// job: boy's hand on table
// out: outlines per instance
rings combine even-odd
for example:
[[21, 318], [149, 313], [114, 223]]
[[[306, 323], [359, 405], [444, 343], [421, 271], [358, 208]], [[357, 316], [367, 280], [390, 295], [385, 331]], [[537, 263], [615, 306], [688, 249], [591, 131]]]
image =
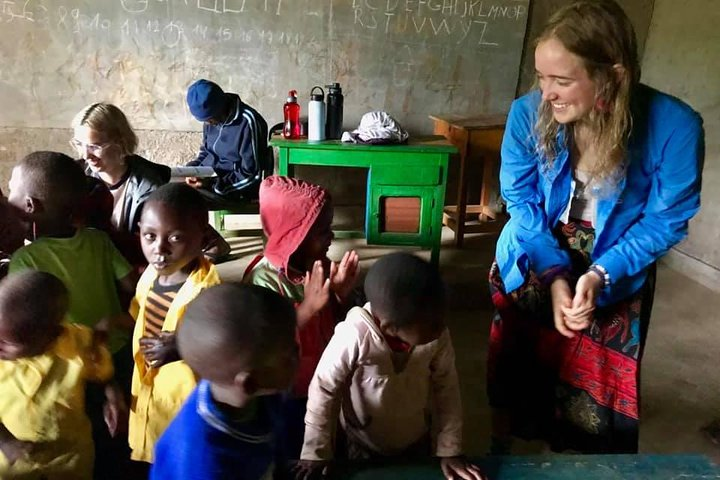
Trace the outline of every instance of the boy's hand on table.
[[341, 301], [345, 300], [354, 287], [359, 273], [359, 255], [353, 250], [345, 253], [339, 263], [333, 262], [331, 263], [329, 276], [331, 289], [338, 296]]
[[143, 355], [150, 366], [154, 368], [158, 368], [169, 363], [180, 360], [176, 342], [176, 336], [174, 332], [162, 331], [159, 336], [155, 337], [143, 336], [139, 341], [140, 350]]
[[448, 480], [459, 479], [457, 478], [468, 480], [483, 480], [486, 478], [478, 466], [470, 463], [462, 456], [458, 456], [456, 457], [445, 457], [441, 458], [441, 467], [444, 477]]
[[292, 474], [296, 480], [310, 480], [314, 478], [320, 478], [328, 475], [328, 469], [330, 465], [330, 461], [324, 460], [315, 461], [311, 460], [300, 460], [292, 467]]
[[113, 383], [109, 383], [105, 387], [106, 402], [103, 406], [103, 415], [110, 434], [113, 438], [120, 432], [126, 430], [128, 425], [128, 411], [123, 392], [117, 384]]

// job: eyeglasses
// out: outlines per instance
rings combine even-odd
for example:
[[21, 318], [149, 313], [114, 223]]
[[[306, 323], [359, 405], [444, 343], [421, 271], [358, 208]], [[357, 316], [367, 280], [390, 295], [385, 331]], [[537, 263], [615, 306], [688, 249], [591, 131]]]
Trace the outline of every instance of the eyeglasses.
[[103, 150], [104, 149], [111, 145], [111, 143], [97, 144], [90, 144], [84, 143], [74, 138], [69, 141], [69, 145], [78, 151], [84, 152], [87, 151], [94, 155], [101, 155]]

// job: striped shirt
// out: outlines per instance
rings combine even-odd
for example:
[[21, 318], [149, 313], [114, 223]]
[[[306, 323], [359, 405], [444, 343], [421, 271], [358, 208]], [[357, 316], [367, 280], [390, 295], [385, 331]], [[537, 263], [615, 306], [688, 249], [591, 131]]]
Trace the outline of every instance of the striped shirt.
[[156, 337], [160, 334], [168, 311], [178, 292], [184, 283], [180, 283], [171, 285], [161, 285], [156, 278], [148, 294], [145, 312], [145, 323], [144, 327], [146, 336]]

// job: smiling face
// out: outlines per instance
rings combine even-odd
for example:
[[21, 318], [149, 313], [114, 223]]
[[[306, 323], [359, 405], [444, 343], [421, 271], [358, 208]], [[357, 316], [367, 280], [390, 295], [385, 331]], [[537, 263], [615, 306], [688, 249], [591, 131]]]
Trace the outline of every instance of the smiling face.
[[208, 224], [192, 215], [184, 215], [175, 208], [165, 203], [157, 201], [149, 201], [144, 206], [140, 223], [141, 246], [146, 259], [157, 271], [160, 277], [164, 277], [168, 284], [181, 283], [194, 268], [194, 261], [202, 255], [202, 249], [205, 244]]
[[596, 86], [590, 77], [580, 57], [567, 50], [559, 40], [552, 37], [539, 43], [535, 51], [535, 67], [543, 101], [548, 102], [552, 109], [554, 119], [561, 125], [584, 120], [595, 106], [596, 100]]
[[91, 170], [95, 173], [113, 173], [124, 169], [125, 165], [119, 148], [100, 133], [86, 125], [80, 125], [74, 128], [74, 135], [70, 143], [76, 150], [80, 158], [84, 159]]

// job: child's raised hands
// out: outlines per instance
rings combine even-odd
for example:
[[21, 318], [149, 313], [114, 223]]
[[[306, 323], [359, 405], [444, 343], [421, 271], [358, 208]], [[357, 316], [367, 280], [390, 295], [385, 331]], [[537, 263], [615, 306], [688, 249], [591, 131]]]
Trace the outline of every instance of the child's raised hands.
[[339, 298], [341, 302], [345, 300], [354, 287], [358, 276], [359, 255], [353, 250], [345, 253], [339, 263], [333, 262], [331, 263], [329, 276], [331, 289]]
[[325, 279], [324, 269], [320, 260], [316, 260], [313, 264], [312, 270], [307, 272], [304, 281], [304, 300], [297, 308], [298, 324], [301, 326], [327, 305], [330, 299], [330, 278]]

